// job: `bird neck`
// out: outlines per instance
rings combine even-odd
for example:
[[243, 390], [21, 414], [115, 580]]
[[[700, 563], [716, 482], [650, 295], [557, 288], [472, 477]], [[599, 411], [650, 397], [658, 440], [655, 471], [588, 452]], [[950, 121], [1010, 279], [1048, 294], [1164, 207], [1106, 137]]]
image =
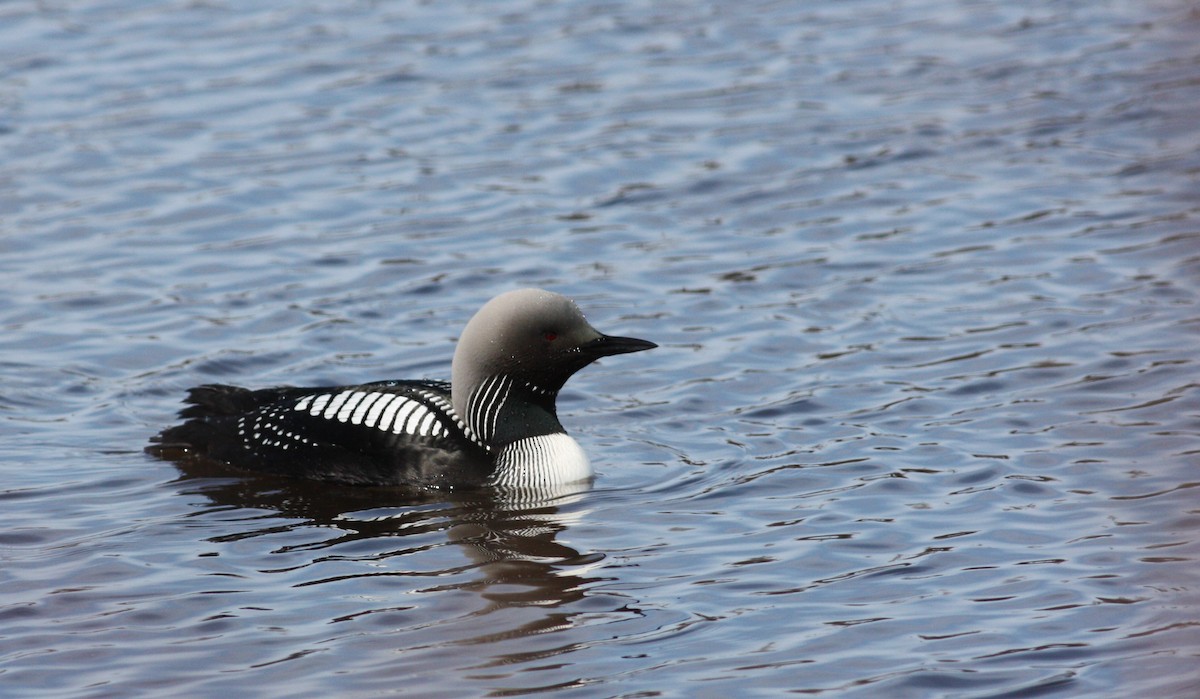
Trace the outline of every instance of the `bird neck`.
[[501, 373], [486, 377], [469, 389], [463, 401], [457, 393], [458, 386], [453, 386], [455, 407], [466, 424], [484, 444], [491, 448], [498, 448], [521, 439], [566, 432], [557, 418], [555, 402], [558, 392], [541, 388], [531, 383]]

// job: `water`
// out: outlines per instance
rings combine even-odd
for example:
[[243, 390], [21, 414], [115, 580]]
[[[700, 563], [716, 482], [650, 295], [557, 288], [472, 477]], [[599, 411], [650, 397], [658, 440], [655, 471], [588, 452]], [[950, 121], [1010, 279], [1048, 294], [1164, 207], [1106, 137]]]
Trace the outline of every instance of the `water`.
[[[1017, 4], [995, 2], [510, 3], [8, 3], [0, 7], [0, 504], [0, 694], [6, 697], [255, 696], [448, 696], [713, 697], [800, 694], [846, 697], [1195, 696], [1200, 692], [1200, 460], [1198, 146], [1200, 16], [1184, 1]], [[568, 383], [559, 411], [600, 472], [594, 489], [550, 504], [321, 486], [162, 463], [140, 452], [148, 437], [170, 423], [187, 386], [216, 381], [258, 386], [447, 376], [455, 337], [474, 309], [499, 291], [531, 284], [574, 296], [598, 328], [660, 342], [653, 352], [603, 360]]]

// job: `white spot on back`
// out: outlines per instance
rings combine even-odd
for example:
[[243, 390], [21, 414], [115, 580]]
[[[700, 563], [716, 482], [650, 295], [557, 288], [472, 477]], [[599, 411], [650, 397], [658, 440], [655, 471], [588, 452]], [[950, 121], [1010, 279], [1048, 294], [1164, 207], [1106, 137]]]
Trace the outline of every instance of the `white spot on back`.
[[[311, 415], [316, 416], [320, 414], [325, 408], [333, 396], [330, 394], [322, 394], [314, 397], [308, 410]], [[297, 409], [300, 410], [304, 410], [298, 404]]]
[[338, 411], [350, 396], [352, 392], [342, 392], [334, 395], [328, 403], [323, 415], [326, 418], [333, 419], [338, 415]]
[[346, 422], [350, 420], [353, 414], [355, 407], [369, 394], [361, 391], [352, 391], [342, 405], [337, 414], [336, 419], [342, 422]]
[[350, 418], [350, 422], [354, 424], [362, 424], [370, 407], [380, 398], [383, 397], [383, 394], [374, 392], [368, 394], [359, 402]]
[[391, 428], [392, 432], [397, 433], [402, 433], [411, 432], [406, 427], [409, 417], [415, 412], [422, 408], [421, 404], [413, 400], [406, 399], [398, 411], [396, 415], [394, 423]]
[[[376, 428], [382, 431], [424, 437], [441, 437], [449, 434], [448, 425], [454, 423], [475, 443], [484, 446], [460, 417], [455, 414], [449, 401], [443, 396], [428, 390], [418, 390], [415, 397], [382, 392], [348, 389], [332, 393], [317, 394], [301, 398], [292, 406], [292, 410], [348, 424]], [[263, 425], [264, 415], [256, 416], [255, 430], [260, 430], [264, 427], [298, 443], [309, 443], [306, 439], [297, 434], [287, 433], [279, 426], [270, 421]], [[489, 387], [489, 402], [504, 399], [499, 397], [507, 393], [508, 383], [503, 382]], [[280, 408], [265, 417], [269, 420], [277, 420], [280, 416]]]
[[431, 432], [432, 427], [436, 422], [436, 414], [426, 410], [425, 415], [421, 420], [416, 430], [416, 433], [423, 436], [429, 436]]
[[407, 402], [407, 399], [398, 396], [393, 396], [380, 416], [377, 424], [380, 430], [391, 430], [392, 423], [398, 410]]
[[385, 408], [391, 404], [396, 400], [395, 396], [380, 394], [375, 394], [379, 396], [365, 416], [364, 425], [368, 427], [375, 427], [379, 417]]

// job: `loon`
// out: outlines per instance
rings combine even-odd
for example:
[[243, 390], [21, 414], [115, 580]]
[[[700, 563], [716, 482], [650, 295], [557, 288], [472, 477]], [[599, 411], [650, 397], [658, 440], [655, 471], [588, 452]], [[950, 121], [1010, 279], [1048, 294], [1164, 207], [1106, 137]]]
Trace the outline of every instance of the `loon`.
[[255, 390], [215, 383], [191, 388], [178, 417], [186, 420], [153, 437], [147, 451], [167, 459], [201, 458], [248, 470], [357, 485], [411, 486], [440, 489], [487, 486], [548, 489], [592, 479], [592, 468], [580, 444], [567, 434], [556, 414], [556, 398], [564, 383], [576, 372], [601, 357], [648, 350], [658, 345], [642, 339], [604, 335], [591, 326], [574, 302], [557, 293], [538, 289], [519, 289], [494, 297], [471, 318], [459, 339], [451, 365], [451, 382], [424, 380], [394, 380], [339, 387], [280, 387]]

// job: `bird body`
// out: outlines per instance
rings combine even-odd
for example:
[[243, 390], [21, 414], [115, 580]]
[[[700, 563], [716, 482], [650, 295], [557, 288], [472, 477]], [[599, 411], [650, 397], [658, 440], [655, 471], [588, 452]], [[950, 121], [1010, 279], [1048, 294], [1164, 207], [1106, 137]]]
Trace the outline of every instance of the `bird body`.
[[571, 375], [600, 357], [654, 348], [649, 341], [604, 335], [593, 328], [572, 301], [552, 292], [524, 288], [495, 297], [470, 320], [459, 339], [452, 365], [452, 382], [401, 380], [335, 387], [250, 389], [225, 385], [205, 385], [191, 389], [179, 416], [185, 420], [153, 437], [151, 451], [167, 457], [203, 458], [255, 471], [360, 485], [405, 485], [440, 488], [487, 486], [534, 488], [586, 481], [593, 474], [586, 454], [558, 421], [555, 402], [560, 389]]

